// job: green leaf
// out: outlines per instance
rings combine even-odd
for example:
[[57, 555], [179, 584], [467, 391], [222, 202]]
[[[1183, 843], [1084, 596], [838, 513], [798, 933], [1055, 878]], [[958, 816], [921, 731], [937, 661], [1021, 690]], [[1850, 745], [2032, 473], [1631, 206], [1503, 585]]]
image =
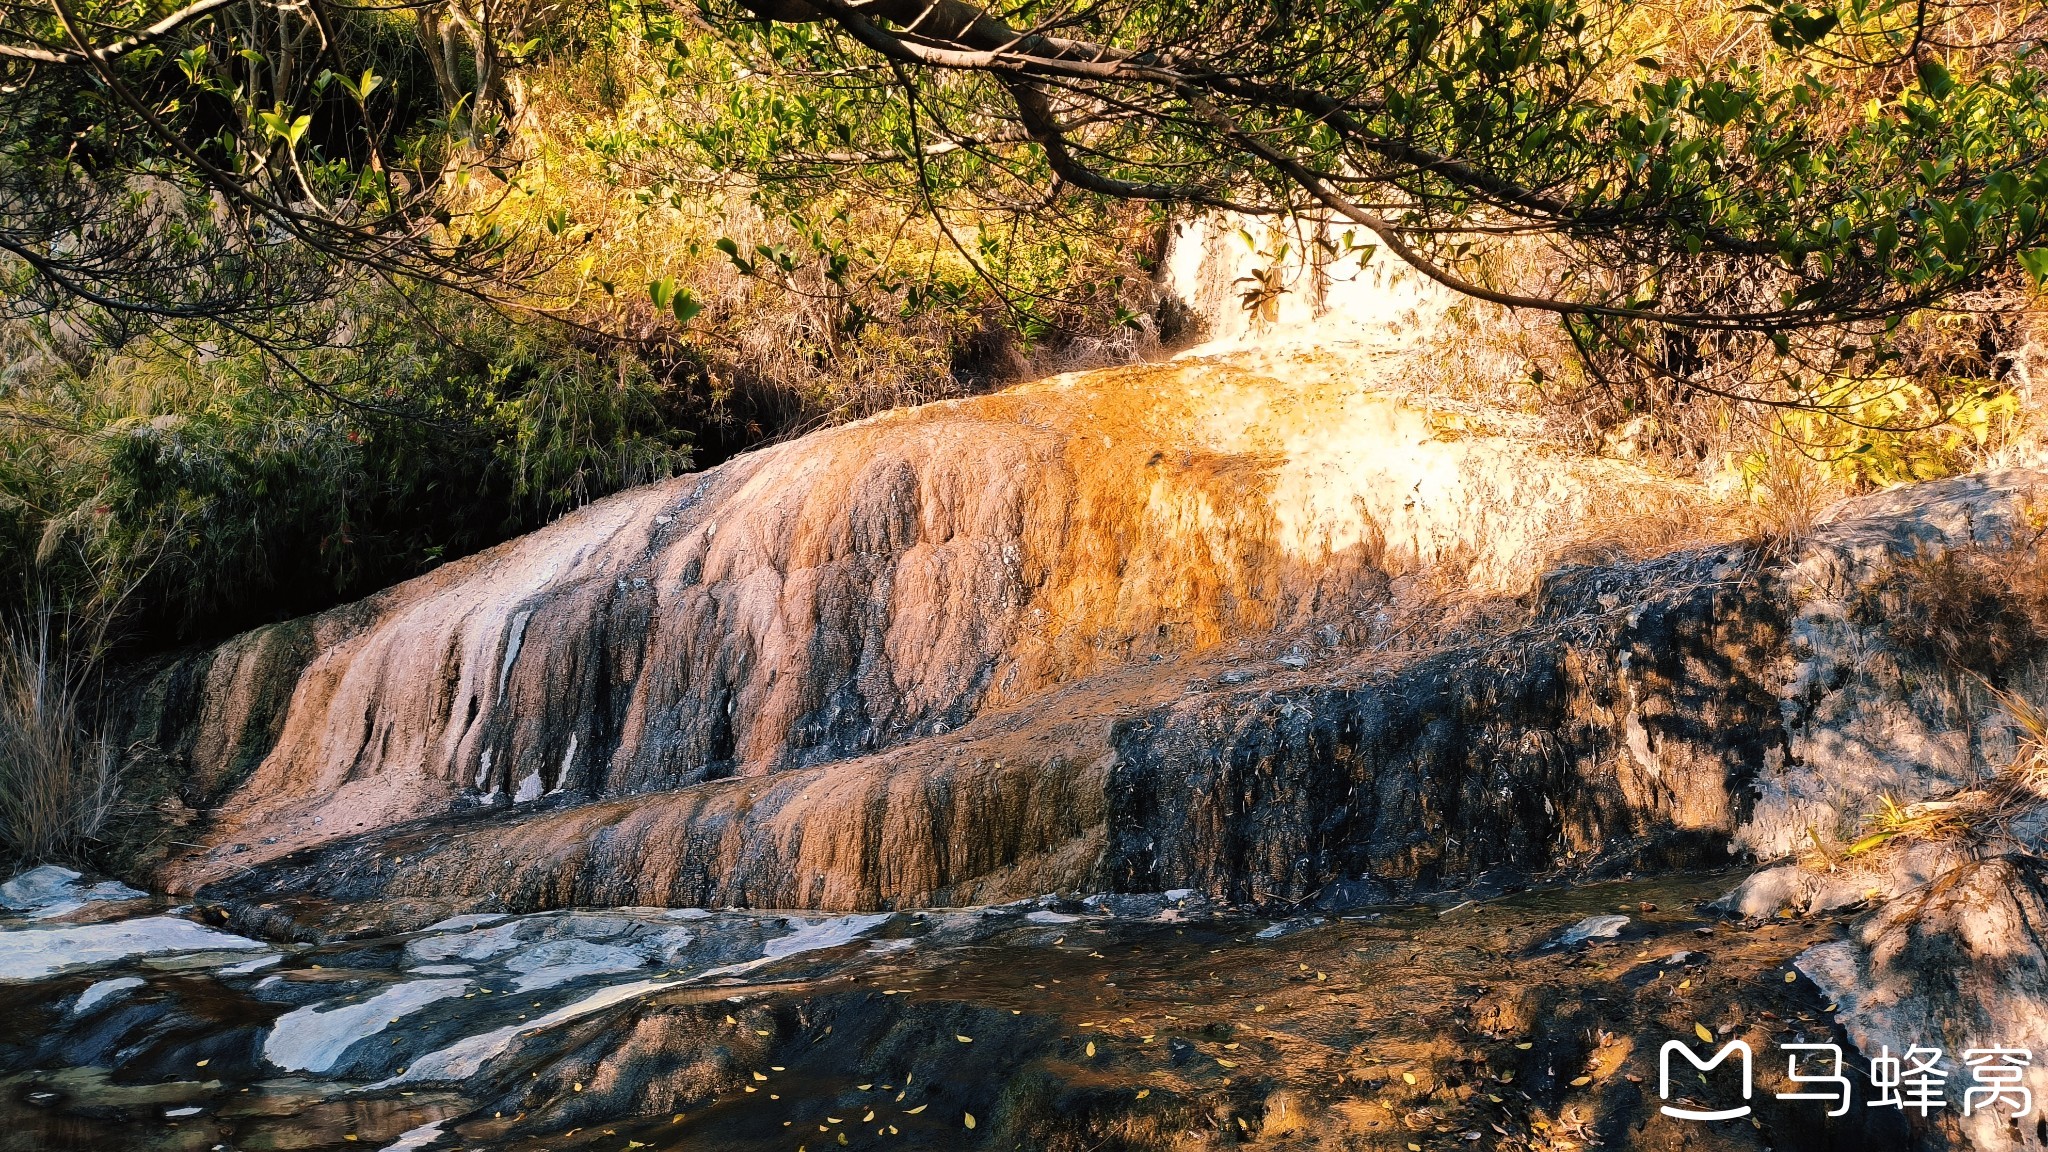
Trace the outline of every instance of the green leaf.
[[376, 75], [369, 69], [365, 69], [358, 81], [352, 81], [344, 77], [337, 77], [344, 88], [354, 100], [360, 104], [364, 102], [370, 94], [384, 82], [383, 78]]
[[2035, 248], [2020, 252], [2018, 258], [2023, 268], [2032, 280], [2037, 289], [2048, 285], [2048, 248]]
[[715, 247], [722, 252], [742, 275], [752, 275], [754, 268], [753, 262], [740, 255], [737, 243], [729, 237], [720, 237], [715, 243]]
[[1922, 91], [1936, 100], [1944, 99], [1955, 87], [1953, 78], [1945, 66], [1929, 56], [1916, 62], [1916, 70]]
[[279, 108], [275, 111], [258, 112], [258, 119], [268, 137], [285, 142], [288, 147], [295, 147], [310, 125], [311, 115], [302, 115], [292, 118], [288, 109]]
[[686, 325], [703, 311], [703, 306], [688, 289], [678, 289], [671, 300], [671, 309], [679, 323]]
[[207, 49], [205, 45], [199, 45], [180, 54], [178, 58], [179, 67], [189, 82], [204, 85], [203, 71], [207, 57]]
[[1839, 24], [1839, 16], [1833, 10], [1814, 13], [1801, 10], [1787, 10], [1787, 18], [1799, 39], [1806, 44], [1816, 44]]

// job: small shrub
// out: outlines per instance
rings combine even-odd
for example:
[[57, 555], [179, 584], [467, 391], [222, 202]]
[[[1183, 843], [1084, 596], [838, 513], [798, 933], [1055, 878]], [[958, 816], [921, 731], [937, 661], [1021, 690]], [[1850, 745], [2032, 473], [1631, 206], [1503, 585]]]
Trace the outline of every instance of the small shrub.
[[84, 676], [54, 632], [48, 613], [25, 625], [15, 624], [0, 632], [0, 842], [8, 855], [26, 863], [80, 859], [113, 811], [118, 786], [113, 750], [90, 730], [83, 694]]

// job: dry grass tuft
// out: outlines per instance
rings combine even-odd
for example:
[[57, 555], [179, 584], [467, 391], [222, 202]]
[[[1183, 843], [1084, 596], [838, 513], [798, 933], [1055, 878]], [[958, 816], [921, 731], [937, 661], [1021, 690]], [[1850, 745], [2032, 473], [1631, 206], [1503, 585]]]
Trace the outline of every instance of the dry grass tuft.
[[0, 844], [10, 856], [29, 863], [79, 859], [113, 812], [117, 791], [117, 771], [112, 747], [90, 730], [81, 671], [53, 634], [53, 623], [47, 612], [26, 625], [11, 625], [0, 636]]
[[1743, 506], [1727, 500], [1718, 500], [1699, 487], [1675, 482], [1664, 488], [1642, 485], [1628, 499], [1596, 502], [1587, 507], [1581, 520], [1554, 545], [1545, 565], [1610, 565], [1645, 560], [1686, 550], [1732, 544], [1752, 538], [1754, 527]]
[[1877, 625], [1894, 650], [1959, 676], [1980, 678], [1998, 686], [2048, 639], [2048, 556], [2043, 555], [2041, 532], [2024, 537], [1920, 553], [1902, 559], [1860, 597], [1851, 612], [1858, 623]]
[[1751, 534], [1774, 552], [1785, 552], [1812, 531], [1827, 508], [1845, 493], [1829, 480], [1815, 462], [1788, 441], [1776, 435], [1767, 435], [1752, 457], [1754, 466], [1745, 478], [1751, 494]]

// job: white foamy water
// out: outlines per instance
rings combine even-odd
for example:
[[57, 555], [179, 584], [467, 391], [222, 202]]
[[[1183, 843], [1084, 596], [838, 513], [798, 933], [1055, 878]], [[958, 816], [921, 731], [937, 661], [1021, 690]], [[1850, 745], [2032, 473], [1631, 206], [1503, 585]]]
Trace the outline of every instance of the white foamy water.
[[288, 1071], [328, 1072], [354, 1043], [378, 1033], [397, 1020], [441, 1000], [460, 995], [469, 985], [466, 979], [432, 979], [399, 984], [361, 1002], [336, 1005], [315, 1005], [297, 1009], [280, 1017], [264, 1040], [264, 1056], [271, 1064]]
[[404, 1132], [391, 1144], [386, 1146], [381, 1152], [416, 1152], [434, 1141], [440, 1136], [443, 1122], [437, 1121]]
[[[655, 992], [712, 978], [744, 974], [786, 957], [852, 943], [891, 918], [890, 912], [829, 918], [817, 921], [788, 920], [795, 930], [765, 942], [759, 958], [712, 967], [687, 978], [642, 980], [602, 989], [535, 1019], [504, 1026], [468, 1038], [415, 1060], [403, 1073], [372, 1087], [403, 1083], [462, 1081], [480, 1072], [487, 1063], [505, 1053], [520, 1038]], [[549, 971], [541, 966], [536, 973]]]
[[549, 941], [518, 953], [505, 962], [506, 968], [519, 974], [515, 981], [515, 989], [520, 992], [536, 991], [588, 976], [611, 975], [635, 971], [647, 967], [647, 960], [641, 953], [624, 948], [571, 939]]
[[143, 956], [202, 951], [265, 950], [268, 945], [175, 917], [154, 916], [119, 922], [28, 928], [0, 932], [0, 980], [37, 980], [68, 969], [95, 967]]
[[118, 997], [144, 985], [145, 981], [136, 977], [123, 977], [96, 982], [82, 992], [69, 1011], [74, 1015], [83, 1015], [108, 999]]
[[522, 1035], [540, 1031], [651, 993], [686, 984], [687, 980], [644, 980], [605, 989], [533, 1020], [505, 1026], [463, 1040], [418, 1059], [402, 1074], [372, 1086], [381, 1089], [391, 1084], [464, 1080], [480, 1071], [486, 1063], [502, 1054]]

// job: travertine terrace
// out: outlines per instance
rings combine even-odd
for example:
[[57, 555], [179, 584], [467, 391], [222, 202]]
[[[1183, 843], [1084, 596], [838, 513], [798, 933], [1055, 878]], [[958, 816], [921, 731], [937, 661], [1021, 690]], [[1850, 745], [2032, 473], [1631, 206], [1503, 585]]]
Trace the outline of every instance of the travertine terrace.
[[[1569, 536], [1597, 498], [1605, 515], [1634, 501], [1663, 509], [1697, 494], [1620, 462], [1565, 457], [1538, 444], [1475, 434], [1400, 397], [1384, 374], [1398, 360], [1236, 355], [1071, 375], [984, 397], [889, 414], [601, 502], [540, 532], [313, 620], [250, 634], [175, 670], [187, 714], [208, 716], [188, 752], [207, 820], [202, 849], [172, 862], [167, 877], [188, 888], [298, 849], [432, 815], [485, 806], [510, 819], [544, 803], [667, 794], [621, 819], [641, 838], [738, 837], [755, 854], [782, 843], [788, 869], [824, 880], [776, 885], [779, 898], [829, 906], [928, 896], [1043, 856], [1042, 874], [1015, 876], [999, 890], [1077, 880], [1099, 830], [1110, 720], [1243, 658], [1254, 668], [1295, 649], [1323, 660], [1369, 641], [1394, 583], [1438, 578], [1478, 593], [1527, 591], [1534, 557]], [[863, 842], [928, 843], [905, 823], [973, 824], [992, 854], [985, 867], [890, 881], [842, 874]], [[1006, 851], [982, 807], [1021, 813], [1022, 839]], [[992, 712], [1004, 721], [956, 732]]]

